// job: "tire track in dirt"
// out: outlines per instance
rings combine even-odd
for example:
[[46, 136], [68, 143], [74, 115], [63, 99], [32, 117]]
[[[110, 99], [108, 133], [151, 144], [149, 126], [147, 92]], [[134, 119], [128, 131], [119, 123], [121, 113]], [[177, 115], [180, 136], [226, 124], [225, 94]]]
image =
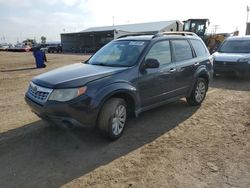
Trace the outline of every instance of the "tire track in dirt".
[[[250, 184], [246, 177], [250, 177], [250, 161], [244, 161], [240, 163], [235, 160], [243, 156], [247, 160], [250, 150], [244, 154], [243, 149], [249, 141], [249, 128], [244, 127], [250, 119], [247, 115], [249, 111], [245, 112], [238, 108], [243, 104], [245, 109], [247, 105], [244, 100], [250, 102], [250, 99], [247, 92], [241, 92], [217, 89], [211, 89], [208, 93], [207, 97], [200, 109], [188, 119], [152, 142], [140, 148], [125, 156], [120, 158], [105, 166], [99, 168], [84, 176], [69, 183], [66, 187], [141, 187], [226, 187], [233, 186], [246, 187]], [[239, 138], [235, 140], [233, 135], [234, 126], [237, 121], [238, 126], [236, 135], [245, 135], [246, 139]], [[241, 120], [236, 117], [242, 115], [247, 119]], [[238, 167], [238, 170], [234, 169], [235, 173], [230, 174], [233, 167]], [[236, 148], [239, 153], [234, 154], [231, 150]], [[235, 108], [229, 110], [230, 106], [235, 106]], [[233, 125], [227, 127], [231, 122]]]

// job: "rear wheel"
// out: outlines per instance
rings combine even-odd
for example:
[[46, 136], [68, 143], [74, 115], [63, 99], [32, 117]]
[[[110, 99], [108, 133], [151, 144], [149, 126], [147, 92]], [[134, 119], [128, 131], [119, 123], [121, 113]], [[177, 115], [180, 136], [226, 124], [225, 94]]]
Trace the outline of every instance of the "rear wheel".
[[190, 96], [186, 98], [188, 104], [193, 106], [198, 105], [200, 105], [202, 103], [206, 96], [206, 94], [208, 87], [207, 81], [203, 78], [198, 78], [196, 82], [192, 92]]
[[101, 111], [98, 118], [98, 127], [104, 136], [111, 140], [115, 140], [119, 138], [122, 134], [124, 130], [127, 117], [127, 105], [125, 101], [123, 99], [119, 98], [112, 98], [106, 102], [101, 110]]

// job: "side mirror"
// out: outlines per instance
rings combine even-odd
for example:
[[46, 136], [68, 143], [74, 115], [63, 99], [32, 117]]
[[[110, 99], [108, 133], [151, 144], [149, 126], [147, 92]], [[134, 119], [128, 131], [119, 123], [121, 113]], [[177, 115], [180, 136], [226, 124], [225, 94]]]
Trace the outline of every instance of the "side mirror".
[[146, 59], [146, 61], [144, 63], [144, 68], [158, 68], [160, 64], [157, 59], [153, 59], [149, 58], [150, 59]]

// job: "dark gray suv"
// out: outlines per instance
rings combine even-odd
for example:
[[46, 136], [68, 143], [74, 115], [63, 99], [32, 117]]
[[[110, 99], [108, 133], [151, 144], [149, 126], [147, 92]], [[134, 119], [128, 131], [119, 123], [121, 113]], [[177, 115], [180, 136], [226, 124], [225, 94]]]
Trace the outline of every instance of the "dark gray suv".
[[167, 33], [167, 35], [163, 34], [159, 34], [152, 36], [140, 36], [126, 37], [112, 41], [103, 47], [86, 62], [74, 64], [51, 71], [35, 77], [31, 82], [25, 98], [34, 113], [43, 119], [59, 124], [78, 124], [88, 126], [97, 126], [105, 136], [113, 140], [119, 138], [124, 130], [128, 115], [133, 115], [137, 116], [144, 111], [167, 103], [185, 97], [190, 105], [200, 105], [205, 98], [209, 83], [213, 74], [213, 60], [202, 40], [196, 36], [181, 36]]

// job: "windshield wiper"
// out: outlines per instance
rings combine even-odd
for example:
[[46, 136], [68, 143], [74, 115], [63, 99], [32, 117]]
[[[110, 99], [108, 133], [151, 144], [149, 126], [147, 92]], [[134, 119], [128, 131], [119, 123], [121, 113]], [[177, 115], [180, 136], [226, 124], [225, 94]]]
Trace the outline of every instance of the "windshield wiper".
[[108, 64], [102, 63], [92, 63], [92, 65], [107, 66], [110, 66]]
[[128, 65], [124, 65], [120, 64], [122, 65], [118, 64], [113, 64], [99, 63], [91, 63], [91, 65], [95, 65], [99, 66], [97, 65], [102, 66], [115, 67], [128, 67]]
[[84, 64], [89, 64], [88, 60], [84, 61], [80, 62]]

